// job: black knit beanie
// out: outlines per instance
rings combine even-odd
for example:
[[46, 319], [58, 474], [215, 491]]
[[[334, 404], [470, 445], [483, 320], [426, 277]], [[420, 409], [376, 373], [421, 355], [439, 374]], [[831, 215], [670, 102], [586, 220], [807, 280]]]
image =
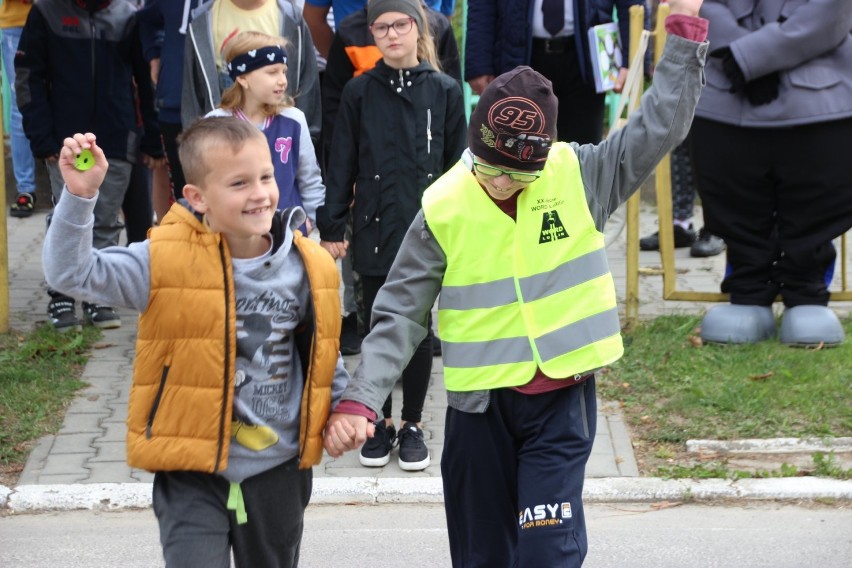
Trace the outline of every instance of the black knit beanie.
[[367, 11], [368, 23], [371, 24], [381, 15], [388, 12], [399, 12], [410, 16], [418, 26], [418, 30], [423, 30], [423, 25], [419, 9], [419, 0], [369, 0], [367, 7]]
[[556, 136], [556, 123], [559, 103], [552, 90], [551, 82], [528, 66], [520, 66], [499, 76], [486, 87], [472, 113], [468, 133], [469, 148], [474, 155], [492, 164], [515, 170], [526, 171], [542, 170], [552, 143]]

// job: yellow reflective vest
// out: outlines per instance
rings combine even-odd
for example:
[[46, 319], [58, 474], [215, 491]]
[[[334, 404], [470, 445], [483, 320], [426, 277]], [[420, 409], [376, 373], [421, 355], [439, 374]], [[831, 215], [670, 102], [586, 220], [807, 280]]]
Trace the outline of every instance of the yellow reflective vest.
[[597, 230], [587, 204], [576, 154], [568, 144], [558, 142], [551, 150], [542, 176], [518, 195], [516, 220], [511, 219], [495, 205], [462, 161], [426, 190], [422, 202], [426, 222], [448, 258], [440, 295], [438, 317], [443, 349], [445, 384], [449, 391], [466, 391], [517, 386], [530, 382], [538, 366], [548, 378], [575, 378], [618, 360], [623, 351], [614, 285], [605, 254], [603, 234]]

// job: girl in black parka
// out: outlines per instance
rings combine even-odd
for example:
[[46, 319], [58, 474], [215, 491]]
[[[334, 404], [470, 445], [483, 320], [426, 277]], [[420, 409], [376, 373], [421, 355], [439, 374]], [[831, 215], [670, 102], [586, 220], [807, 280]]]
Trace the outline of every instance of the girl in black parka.
[[[406, 231], [420, 208], [423, 191], [459, 159], [465, 147], [466, 129], [462, 91], [455, 80], [439, 71], [434, 45], [422, 7], [418, 0], [371, 0], [367, 7], [369, 25], [382, 58], [373, 69], [349, 81], [344, 89], [335, 125], [327, 171], [325, 205], [317, 211], [317, 222], [323, 246], [337, 259], [352, 253], [353, 268], [361, 277], [365, 314], [370, 314], [376, 294], [384, 283]], [[403, 374], [403, 406], [398, 437], [391, 416], [391, 400], [389, 396], [383, 408], [384, 419], [377, 422], [375, 436], [362, 447], [360, 460], [363, 465], [376, 467], [388, 464], [391, 447], [398, 442], [400, 449], [399, 465], [403, 470], [423, 470], [431, 463], [421, 428], [421, 415], [431, 373], [432, 357], [431, 334], [422, 341]], [[352, 245], [343, 238], [350, 207], [353, 220]]]

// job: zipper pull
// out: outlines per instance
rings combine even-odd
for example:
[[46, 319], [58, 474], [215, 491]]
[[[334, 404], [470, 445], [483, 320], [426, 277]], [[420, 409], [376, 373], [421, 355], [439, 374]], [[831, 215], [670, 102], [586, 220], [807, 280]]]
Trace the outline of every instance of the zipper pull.
[[431, 110], [430, 107], [427, 111], [427, 127], [426, 131], [427, 139], [427, 154], [431, 154], [431, 143], [432, 139], [431, 126]]

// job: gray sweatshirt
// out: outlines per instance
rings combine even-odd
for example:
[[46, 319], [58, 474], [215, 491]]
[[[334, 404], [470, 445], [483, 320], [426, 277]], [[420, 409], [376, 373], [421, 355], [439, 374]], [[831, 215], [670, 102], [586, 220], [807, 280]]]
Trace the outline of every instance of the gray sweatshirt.
[[[704, 82], [704, 66], [708, 45], [670, 35], [656, 70], [652, 88], [643, 95], [640, 108], [631, 115], [627, 125], [599, 144], [571, 144], [578, 157], [588, 205], [597, 227], [601, 232], [609, 215], [635, 192], [664, 156], [687, 136]], [[440, 292], [443, 276], [447, 266], [446, 256], [427, 226], [421, 209], [409, 228], [385, 283], [373, 304], [371, 333], [362, 342], [362, 359], [342, 398], [364, 404], [379, 415], [383, 402], [410, 359], [416, 347], [427, 333], [427, 316]], [[484, 412], [488, 406], [489, 390], [465, 392], [448, 392], [448, 405], [467, 412]], [[468, 222], [477, 222], [476, 215], [471, 214]]]
[[[313, 317], [311, 297], [303, 262], [293, 242], [293, 230], [305, 222], [305, 213], [300, 207], [281, 212], [286, 228], [284, 239], [276, 251], [251, 259], [233, 259], [237, 328], [237, 354], [233, 416], [235, 437], [230, 445], [229, 464], [222, 476], [237, 483], [298, 456], [301, 401], [304, 383], [300, 358], [295, 356], [294, 331], [301, 323]], [[150, 250], [148, 241], [98, 250], [92, 248], [93, 212], [96, 200], [80, 198], [64, 190], [46, 235], [43, 256], [45, 278], [50, 287], [70, 296], [94, 303], [131, 308], [141, 313], [147, 309], [150, 292]], [[332, 390], [332, 408], [336, 405], [349, 378], [339, 355]]]

